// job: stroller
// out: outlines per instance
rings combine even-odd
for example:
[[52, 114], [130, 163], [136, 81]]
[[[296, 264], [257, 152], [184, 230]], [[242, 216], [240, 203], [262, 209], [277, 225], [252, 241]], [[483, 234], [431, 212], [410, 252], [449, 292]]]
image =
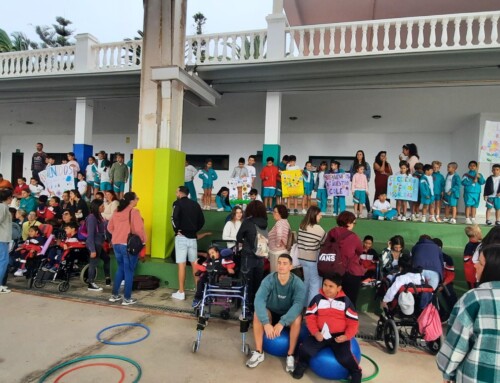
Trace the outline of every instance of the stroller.
[[[209, 318], [212, 316], [212, 308], [216, 306], [222, 307], [220, 314], [221, 318], [227, 320], [230, 316], [230, 309], [233, 304], [241, 302], [242, 314], [239, 319], [240, 323], [240, 331], [242, 338], [242, 345], [241, 350], [245, 355], [249, 355], [250, 351], [250, 347], [246, 342], [246, 337], [249, 327], [251, 318], [246, 318], [247, 308], [247, 284], [244, 275], [240, 274], [239, 278], [232, 276], [222, 275], [212, 268], [207, 267], [208, 281], [204, 285], [203, 292], [203, 296], [199, 304], [195, 309], [195, 313], [197, 318], [197, 336], [192, 345], [192, 352], [196, 353], [199, 349], [201, 341], [202, 333], [208, 323]], [[225, 249], [221, 251], [221, 258], [230, 254], [236, 256], [235, 250], [231, 249]], [[219, 247], [221, 241], [213, 241], [212, 243]]]
[[[423, 309], [430, 304], [438, 304], [437, 300], [434, 294], [434, 289], [429, 285], [425, 284], [419, 285], [410, 284], [401, 287], [397, 295], [388, 305], [381, 314], [378, 320], [375, 335], [376, 340], [383, 340], [390, 354], [395, 354], [401, 341], [405, 346], [411, 344], [426, 347], [433, 355], [437, 354], [441, 346], [441, 338], [431, 341], [425, 341], [419, 330], [418, 318]], [[412, 294], [414, 298], [414, 312], [410, 315], [405, 315], [402, 311], [398, 303], [398, 295], [404, 292], [408, 292]], [[383, 280], [379, 290], [385, 290], [388, 284], [388, 280]], [[382, 294], [379, 291], [378, 295]]]

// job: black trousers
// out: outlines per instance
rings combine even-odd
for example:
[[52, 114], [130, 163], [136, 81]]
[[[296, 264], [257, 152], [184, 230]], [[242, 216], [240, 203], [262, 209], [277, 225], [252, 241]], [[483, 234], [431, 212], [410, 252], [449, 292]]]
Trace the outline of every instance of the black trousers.
[[110, 258], [108, 254], [103, 250], [102, 246], [96, 245], [96, 258], [89, 258], [88, 281], [89, 283], [93, 283], [95, 279], [96, 273], [96, 269], [100, 258], [103, 260], [103, 266], [105, 278], [110, 278]]
[[347, 297], [351, 300], [355, 307], [358, 296], [359, 290], [361, 286], [361, 283], [365, 276], [356, 276], [346, 273], [342, 278], [342, 288]]
[[308, 336], [300, 346], [298, 352], [298, 359], [299, 357], [298, 365], [304, 368], [306, 368], [309, 364], [310, 359], [315, 356], [318, 352], [327, 347], [331, 347], [336, 359], [342, 366], [348, 370], [351, 376], [351, 383], [361, 383], [362, 371], [352, 353], [350, 348], [351, 342], [347, 341], [340, 343], [335, 342], [335, 337], [343, 334], [338, 334], [332, 334], [332, 338], [319, 342], [312, 336]]

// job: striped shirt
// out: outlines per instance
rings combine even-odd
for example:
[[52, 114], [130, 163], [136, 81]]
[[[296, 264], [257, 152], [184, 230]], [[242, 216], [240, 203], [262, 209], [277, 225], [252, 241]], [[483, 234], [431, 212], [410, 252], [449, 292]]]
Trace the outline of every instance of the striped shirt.
[[318, 257], [318, 253], [321, 246], [325, 240], [326, 234], [324, 230], [320, 225], [317, 224], [313, 226], [307, 226], [306, 230], [299, 229], [297, 242], [299, 251], [299, 259], [316, 262]]
[[286, 250], [287, 240], [288, 242], [288, 236], [291, 229], [289, 223], [286, 219], [279, 219], [273, 227], [269, 232], [268, 236], [269, 242], [269, 249], [274, 252], [279, 251]]
[[500, 280], [481, 284], [478, 288], [466, 292], [455, 305], [448, 321], [449, 325], [445, 341], [437, 357], [437, 364], [439, 369], [443, 374], [443, 378], [461, 383], [491, 383], [500, 381], [500, 365], [498, 361], [498, 351], [500, 347], [500, 319], [499, 315], [500, 309]]

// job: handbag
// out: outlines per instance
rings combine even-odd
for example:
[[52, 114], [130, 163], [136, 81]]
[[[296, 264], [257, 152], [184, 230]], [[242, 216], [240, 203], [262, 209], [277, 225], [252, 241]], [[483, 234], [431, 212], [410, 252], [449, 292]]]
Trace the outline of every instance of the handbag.
[[144, 245], [141, 239], [137, 234], [133, 234], [132, 230], [131, 215], [131, 211], [133, 210], [130, 210], [129, 215], [129, 219], [130, 231], [128, 235], [127, 242], [127, 252], [132, 255], [139, 255], [144, 246]]

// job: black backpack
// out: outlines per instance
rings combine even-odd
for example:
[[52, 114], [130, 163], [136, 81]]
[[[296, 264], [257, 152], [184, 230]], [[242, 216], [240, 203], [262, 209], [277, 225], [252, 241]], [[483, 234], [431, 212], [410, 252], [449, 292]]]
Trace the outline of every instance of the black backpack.
[[147, 275], [136, 275], [138, 276], [134, 276], [132, 289], [135, 290], [153, 290], [157, 289], [160, 285], [160, 279], [155, 276]]

